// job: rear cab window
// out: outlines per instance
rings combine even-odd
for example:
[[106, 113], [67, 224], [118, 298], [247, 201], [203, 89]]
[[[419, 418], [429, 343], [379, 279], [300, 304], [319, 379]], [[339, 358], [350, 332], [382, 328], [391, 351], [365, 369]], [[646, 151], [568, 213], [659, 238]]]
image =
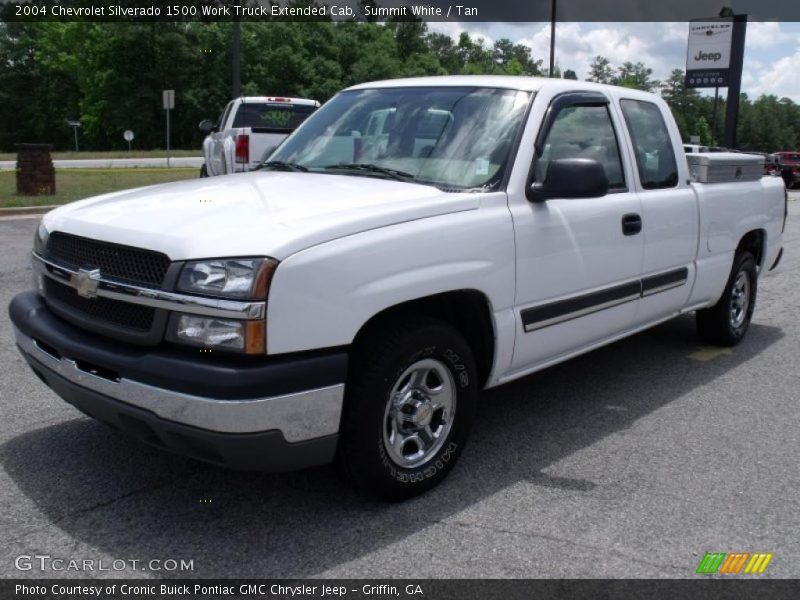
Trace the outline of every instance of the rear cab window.
[[242, 103], [239, 108], [234, 119], [233, 128], [251, 128], [257, 132], [273, 133], [285, 133], [293, 131], [309, 116], [316, 110], [316, 106], [285, 103]]
[[670, 135], [660, 109], [656, 104], [642, 100], [622, 99], [620, 105], [632, 142], [639, 176], [642, 187], [647, 190], [673, 188], [678, 185], [679, 179], [677, 164]]

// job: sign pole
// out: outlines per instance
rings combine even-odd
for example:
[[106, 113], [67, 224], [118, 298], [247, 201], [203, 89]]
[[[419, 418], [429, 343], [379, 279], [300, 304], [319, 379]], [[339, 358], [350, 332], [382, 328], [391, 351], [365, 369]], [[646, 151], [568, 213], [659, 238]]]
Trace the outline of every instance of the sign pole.
[[170, 166], [170, 110], [168, 107], [166, 110], [166, 158], [167, 168], [171, 167]]
[[747, 21], [747, 15], [734, 15], [731, 51], [730, 72], [730, 79], [727, 96], [725, 128], [723, 143], [723, 147], [734, 149], [737, 143], [737, 126], [741, 85], [745, 41]]
[[712, 140], [715, 146], [717, 143], [717, 119], [719, 92], [719, 87], [715, 87], [715, 93], [713, 106], [712, 123]]
[[78, 120], [67, 120], [68, 125], [73, 128], [74, 134], [74, 140], [75, 150], [76, 154], [79, 150], [78, 141], [78, 128], [81, 127], [81, 122]]
[[555, 52], [556, 20], [556, 11], [557, 9], [556, 4], [557, 0], [551, 0], [551, 26], [550, 45], [549, 68], [549, 77], [554, 78], [555, 60], [554, 56]]
[[232, 43], [232, 98], [238, 98], [241, 94], [241, 77], [240, 73], [241, 65], [241, 20], [237, 17], [233, 20]]
[[123, 137], [126, 142], [127, 140], [127, 142], [129, 149], [128, 156], [130, 156], [132, 147], [131, 144], [132, 140], [134, 139], [135, 135], [133, 131], [129, 129], [128, 129], [123, 132]]
[[166, 112], [166, 160], [167, 168], [170, 168], [170, 110], [174, 109], [175, 95], [175, 90], [163, 90], [162, 95], [162, 102], [163, 108]]

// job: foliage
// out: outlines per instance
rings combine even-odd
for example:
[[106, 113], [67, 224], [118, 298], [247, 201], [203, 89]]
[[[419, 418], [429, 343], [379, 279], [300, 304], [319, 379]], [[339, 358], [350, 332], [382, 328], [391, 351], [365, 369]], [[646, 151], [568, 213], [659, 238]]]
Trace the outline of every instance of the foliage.
[[590, 66], [590, 73], [586, 80], [604, 84], [609, 84], [613, 83], [614, 77], [614, 70], [611, 66], [609, 59], [602, 56], [596, 56]]
[[699, 137], [701, 145], [712, 146], [716, 144], [713, 138], [709, 124], [703, 116], [700, 116], [697, 120], [695, 128], [696, 134]]
[[[215, 119], [230, 98], [232, 22], [124, 23], [37, 22], [0, 24], [0, 151], [13, 151], [16, 142], [48, 142], [58, 150], [71, 148], [73, 137], [66, 120], [81, 120], [80, 147], [86, 150], [126, 149], [122, 131], [133, 129], [136, 149], [164, 148], [165, 114], [161, 107], [161, 90], [176, 89], [176, 106], [171, 115], [172, 147], [198, 147], [203, 139], [196, 123], [205, 118]], [[539, 76], [542, 60], [533, 58], [528, 47], [503, 38], [490, 45], [463, 32], [457, 41], [443, 34], [429, 32], [424, 21], [375, 23], [295, 21], [243, 22], [241, 36], [241, 90], [246, 95], [274, 94], [326, 100], [343, 88], [363, 81], [412, 76], [484, 73]]]
[[[127, 150], [122, 134], [126, 128], [135, 131], [134, 149], [164, 148], [165, 115], [161, 107], [161, 90], [176, 89], [176, 106], [171, 115], [173, 148], [198, 148], [203, 138], [196, 124], [205, 117], [215, 119], [231, 96], [231, 45], [233, 22], [126, 22], [122, 23], [42, 22], [0, 23], [0, 151], [13, 151], [17, 142], [48, 142], [60, 151], [72, 148], [72, 130], [65, 121], [79, 119], [81, 150]], [[429, 31], [424, 21], [372, 23], [278, 20], [241, 23], [242, 93], [307, 97], [325, 101], [342, 88], [365, 81], [399, 77], [452, 74], [542, 75], [542, 59], [533, 56], [529, 47], [504, 38], [491, 43], [463, 32], [456, 38]], [[721, 100], [714, 120], [713, 99], [684, 88], [683, 72], [676, 69], [664, 83], [652, 79], [652, 70], [640, 62], [613, 66], [608, 58], [596, 56], [590, 68], [589, 80], [660, 92], [671, 106], [684, 139], [697, 134], [704, 118], [711, 137], [719, 140], [725, 107]], [[741, 148], [769, 151], [800, 148], [800, 107], [789, 99], [766, 95], [753, 101], [743, 95], [739, 135]], [[556, 68], [556, 77], [577, 78], [573, 70]], [[360, 0], [361, 8], [374, 0]]]

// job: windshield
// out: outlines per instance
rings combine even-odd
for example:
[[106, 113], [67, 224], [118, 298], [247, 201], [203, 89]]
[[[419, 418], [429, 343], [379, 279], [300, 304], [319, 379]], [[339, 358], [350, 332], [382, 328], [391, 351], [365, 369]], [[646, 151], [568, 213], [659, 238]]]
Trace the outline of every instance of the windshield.
[[506, 168], [513, 143], [532, 96], [530, 92], [499, 89], [448, 87], [425, 88], [388, 88], [347, 91], [338, 95], [320, 109], [270, 156], [270, 163], [316, 171], [363, 176], [388, 177], [435, 185], [445, 190], [494, 189], [499, 185]]

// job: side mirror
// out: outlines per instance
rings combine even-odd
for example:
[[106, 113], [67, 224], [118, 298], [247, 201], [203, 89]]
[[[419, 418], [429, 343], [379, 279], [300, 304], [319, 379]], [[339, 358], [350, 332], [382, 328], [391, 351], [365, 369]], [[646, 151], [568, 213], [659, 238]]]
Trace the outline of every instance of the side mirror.
[[203, 133], [208, 134], [215, 130], [214, 123], [210, 119], [205, 119], [200, 122], [198, 127]]
[[531, 202], [540, 202], [552, 198], [584, 198], [599, 197], [607, 195], [609, 184], [603, 165], [596, 160], [585, 158], [566, 158], [550, 161], [544, 183], [533, 183], [527, 190], [526, 195]]

